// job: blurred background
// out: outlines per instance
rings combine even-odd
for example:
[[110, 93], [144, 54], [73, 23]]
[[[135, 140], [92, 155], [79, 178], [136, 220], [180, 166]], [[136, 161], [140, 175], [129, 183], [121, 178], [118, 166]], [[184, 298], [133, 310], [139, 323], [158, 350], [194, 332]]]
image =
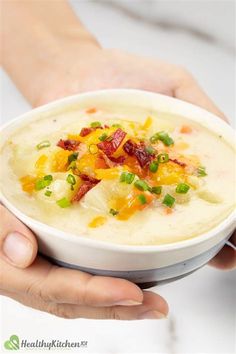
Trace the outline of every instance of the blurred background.
[[[32, 310], [5, 298], [1, 298], [1, 304], [2, 338], [7, 338], [14, 333], [29, 340], [44, 339], [67, 339], [73, 341], [88, 340], [88, 348], [77, 351], [83, 353], [166, 353], [170, 354], [213, 353], [231, 354], [236, 352], [236, 279], [235, 272], [221, 272], [207, 266], [184, 279], [155, 289], [166, 298], [170, 306], [170, 314], [168, 320], [158, 321], [125, 322], [78, 320], [65, 320]], [[184, 66], [191, 71], [208, 94], [227, 115], [231, 123], [235, 125], [235, 99], [236, 95], [235, 76], [235, 1], [200, 1], [118, 0], [114, 1], [110, 0], [106, 1], [75, 0], [70, 3], [82, 21], [92, 33], [94, 33], [103, 46], [123, 49], [141, 55], [160, 58]], [[0, 70], [1, 98], [1, 120], [5, 122], [30, 109], [30, 107], [4, 72]]]

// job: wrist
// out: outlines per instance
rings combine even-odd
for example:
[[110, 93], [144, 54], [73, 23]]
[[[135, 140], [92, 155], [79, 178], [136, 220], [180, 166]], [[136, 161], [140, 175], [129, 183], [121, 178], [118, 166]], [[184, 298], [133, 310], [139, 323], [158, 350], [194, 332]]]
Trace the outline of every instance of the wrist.
[[[3, 8], [3, 25], [1, 29], [2, 39], [2, 64], [17, 86], [27, 99], [33, 104], [39, 100], [39, 96], [46, 90], [49, 83], [49, 79], [55, 80], [56, 77], [61, 77], [61, 83], [63, 86], [63, 81], [73, 65], [73, 61], [77, 61], [82, 63], [86, 61], [86, 57], [93, 55], [101, 49], [94, 36], [89, 33], [82, 25], [72, 11], [68, 4], [62, 2], [55, 7], [52, 3], [42, 6], [40, 3], [30, 2], [26, 4], [21, 4], [5, 1]], [[55, 16], [51, 16], [52, 11]]]

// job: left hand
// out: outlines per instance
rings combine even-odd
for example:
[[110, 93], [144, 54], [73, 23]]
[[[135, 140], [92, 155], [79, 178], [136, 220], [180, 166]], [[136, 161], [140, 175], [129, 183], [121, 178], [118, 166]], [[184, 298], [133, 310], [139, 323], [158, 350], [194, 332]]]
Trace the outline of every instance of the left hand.
[[[67, 48], [68, 44], [56, 60], [50, 68], [50, 60], [47, 68], [43, 68], [44, 74], [44, 79], [48, 80], [36, 96], [31, 98], [31, 102], [35, 105], [40, 105], [55, 99], [80, 92], [102, 89], [117, 88], [130, 88], [143, 89], [168, 95], [194, 104], [200, 106], [226, 120], [224, 115], [208, 97], [197, 83], [191, 74], [186, 70], [177, 66], [158, 60], [144, 58], [116, 50], [112, 50], [102, 49], [95, 46], [89, 47], [88, 55], [83, 56], [79, 47], [77, 48], [76, 43], [69, 43], [74, 48]], [[210, 265], [214, 266], [221, 269], [231, 269], [236, 267], [236, 251], [226, 244], [214, 259], [210, 261]], [[236, 232], [229, 240], [236, 246]]]

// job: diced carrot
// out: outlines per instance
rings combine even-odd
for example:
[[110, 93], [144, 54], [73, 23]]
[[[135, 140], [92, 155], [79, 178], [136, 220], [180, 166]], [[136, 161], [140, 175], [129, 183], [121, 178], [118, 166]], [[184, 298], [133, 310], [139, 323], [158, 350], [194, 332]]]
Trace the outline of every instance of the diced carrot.
[[96, 228], [100, 226], [104, 225], [107, 220], [107, 218], [103, 216], [98, 216], [93, 219], [92, 220], [88, 225], [90, 228]]
[[180, 132], [184, 134], [188, 134], [192, 132], [192, 128], [190, 126], [184, 125], [180, 128]]
[[103, 157], [99, 155], [99, 156], [96, 157], [95, 164], [95, 169], [108, 169], [109, 167]]
[[33, 176], [29, 175], [27, 175], [22, 177], [21, 176], [20, 180], [22, 187], [23, 191], [27, 192], [28, 193], [32, 193], [35, 187], [35, 183], [37, 178]]
[[166, 207], [164, 210], [165, 214], [168, 215], [173, 213], [173, 209], [169, 207]]
[[87, 108], [86, 113], [91, 114], [98, 112], [96, 111], [98, 110], [94, 107], [88, 109]]

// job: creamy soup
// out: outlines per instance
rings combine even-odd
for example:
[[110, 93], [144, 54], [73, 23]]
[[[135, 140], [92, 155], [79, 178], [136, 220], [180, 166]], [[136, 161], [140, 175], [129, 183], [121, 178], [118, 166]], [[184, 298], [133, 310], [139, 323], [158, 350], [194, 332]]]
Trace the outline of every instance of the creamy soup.
[[190, 120], [177, 116], [124, 107], [102, 107], [96, 106], [51, 112], [18, 129], [3, 146], [1, 153], [1, 189], [10, 202], [30, 217], [61, 230], [81, 236], [120, 244], [143, 245], [170, 243], [194, 237], [211, 229], [224, 219], [235, 207], [234, 185], [235, 181], [235, 153], [232, 147], [225, 142], [222, 136], [215, 135], [204, 127]]

